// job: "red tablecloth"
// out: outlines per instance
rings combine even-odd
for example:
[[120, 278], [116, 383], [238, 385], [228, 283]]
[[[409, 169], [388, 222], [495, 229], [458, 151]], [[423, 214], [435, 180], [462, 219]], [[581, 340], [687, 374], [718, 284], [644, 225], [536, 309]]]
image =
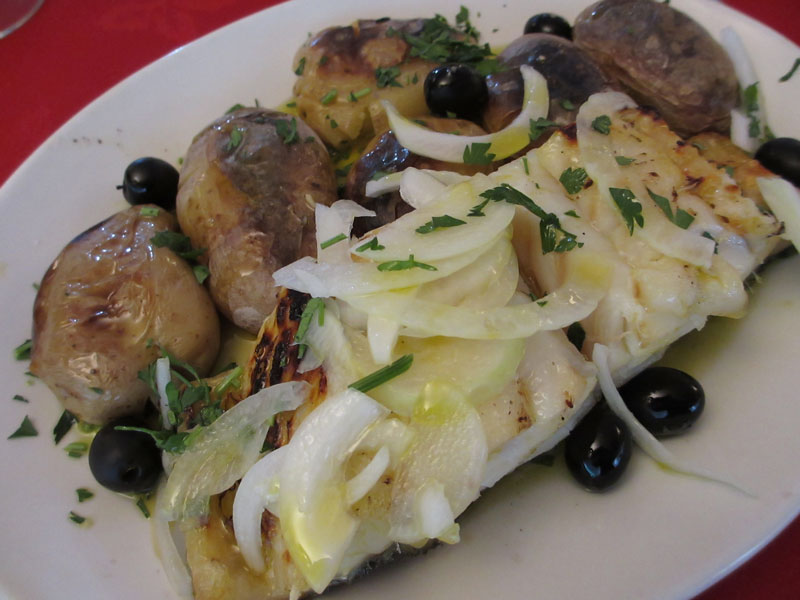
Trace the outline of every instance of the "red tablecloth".
[[[65, 121], [108, 88], [166, 53], [221, 26], [276, 3], [276, 0], [145, 0], [115, 2], [106, 0], [46, 0], [40, 11], [19, 30], [0, 42], [0, 69], [2, 121], [0, 136], [0, 183], [4, 182], [23, 161]], [[799, 518], [761, 552], [731, 575], [700, 596], [698, 600], [775, 600], [800, 598], [800, 522]], [[758, 19], [800, 44], [800, 0], [726, 0], [729, 4]]]

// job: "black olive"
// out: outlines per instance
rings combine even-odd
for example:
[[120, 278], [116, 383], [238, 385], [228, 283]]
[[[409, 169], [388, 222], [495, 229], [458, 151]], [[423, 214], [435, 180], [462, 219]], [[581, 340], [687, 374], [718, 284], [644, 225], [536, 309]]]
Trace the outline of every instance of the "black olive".
[[627, 406], [642, 425], [657, 437], [662, 437], [682, 433], [694, 424], [700, 416], [704, 408], [705, 398], [703, 389], [697, 380], [683, 371], [666, 367], [652, 367], [643, 371], [620, 388], [619, 392]]
[[573, 430], [567, 438], [565, 444], [565, 455], [566, 463], [571, 473], [578, 482], [590, 491], [604, 491], [616, 483], [625, 471], [631, 457], [632, 443], [630, 431], [623, 421], [609, 409], [605, 403], [598, 403]]
[[129, 164], [125, 171], [123, 182], [121, 186], [125, 199], [132, 205], [155, 204], [166, 210], [171, 210], [175, 209], [179, 175], [178, 171], [171, 165], [161, 159], [150, 157], [142, 157]]
[[526, 23], [524, 29], [524, 34], [539, 33], [545, 33], [572, 40], [572, 28], [568, 22], [560, 16], [550, 13], [540, 13], [530, 18]]
[[764, 143], [756, 152], [755, 157], [764, 167], [800, 188], [800, 141], [792, 138], [777, 138]]
[[424, 93], [427, 104], [432, 113], [439, 116], [450, 116], [454, 115], [459, 118], [477, 120], [488, 101], [488, 90], [484, 77], [471, 67], [463, 64], [451, 64], [437, 67], [430, 71], [424, 82]]
[[152, 437], [146, 433], [137, 431], [117, 430], [118, 426], [147, 427], [139, 419], [125, 417], [108, 423], [98, 431], [90, 447], [89, 454], [89, 466], [94, 477], [101, 485], [116, 492], [129, 493], [145, 493], [155, 488], [162, 470], [161, 454]]

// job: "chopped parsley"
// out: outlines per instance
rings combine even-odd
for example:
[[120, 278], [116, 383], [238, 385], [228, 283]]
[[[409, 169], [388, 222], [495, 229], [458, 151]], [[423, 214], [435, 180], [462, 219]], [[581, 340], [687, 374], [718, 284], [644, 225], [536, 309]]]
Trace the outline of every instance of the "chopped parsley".
[[276, 132], [281, 137], [284, 144], [289, 145], [299, 142], [299, 138], [297, 128], [297, 121], [295, 117], [292, 117], [290, 121], [279, 119], [274, 122]]
[[81, 503], [86, 501], [94, 497], [94, 493], [89, 490], [85, 488], [77, 488], [76, 491], [78, 502]]
[[575, 109], [576, 107], [570, 100], [565, 98], [560, 101], [560, 106], [565, 110], [566, 110], [570, 111]]
[[150, 240], [153, 245], [157, 247], [167, 247], [179, 256], [187, 260], [193, 260], [206, 252], [205, 248], [196, 249], [192, 248], [190, 238], [183, 234], [174, 231], [165, 230], [156, 233]]
[[243, 368], [233, 363], [234, 366], [221, 382], [214, 388], [214, 393], [219, 396], [226, 392], [229, 388], [234, 387], [237, 389], [241, 387], [241, 376], [243, 372]]
[[354, 92], [351, 91], [348, 98], [351, 102], [357, 102], [361, 98], [371, 93], [371, 88], [368, 87]]
[[788, 72], [782, 76], [779, 80], [779, 82], [785, 82], [789, 80], [795, 73], [800, 66], [800, 58], [797, 58]]
[[327, 55], [323, 55], [320, 59], [318, 64], [320, 65], [318, 66], [324, 66], [329, 61], [329, 57]]
[[564, 213], [565, 215], [570, 216], [574, 218], [581, 218], [575, 210], [569, 210]]
[[28, 416], [26, 415], [23, 420], [21, 424], [7, 439], [13, 439], [25, 437], [34, 437], [38, 435], [38, 431], [36, 429]]
[[57, 445], [70, 430], [77, 419], [72, 413], [67, 410], [64, 410], [61, 415], [53, 430], [54, 443]]
[[365, 393], [400, 375], [408, 370], [411, 366], [413, 362], [413, 354], [406, 354], [392, 363], [349, 385], [348, 387], [359, 391]]
[[225, 114], [229, 114], [235, 112], [235, 111], [246, 107], [240, 103], [236, 103], [227, 110]]
[[665, 197], [656, 194], [647, 188], [648, 193], [650, 197], [664, 213], [670, 221], [682, 229], [687, 229], [694, 220], [694, 216], [682, 209], [678, 208], [674, 215], [673, 213], [670, 201]]
[[557, 123], [540, 117], [535, 120], [531, 119], [529, 121], [529, 137], [531, 143], [535, 142], [544, 132], [548, 128], [557, 126]]
[[[421, 31], [413, 34], [403, 33], [403, 37], [410, 47], [409, 56], [439, 63], [470, 63], [480, 74], [485, 75], [498, 70], [498, 65], [496, 60], [491, 59], [492, 52], [488, 44], [479, 45], [475, 43], [478, 37], [478, 31], [468, 22], [468, 13], [462, 10], [459, 13], [461, 21], [457, 15], [456, 28], [451, 27], [443, 16], [437, 14], [434, 18], [424, 20]], [[397, 34], [396, 30], [390, 30]]]
[[153, 430], [141, 427], [125, 426], [115, 426], [115, 429], [119, 431], [136, 431], [148, 434], [153, 438], [158, 448], [172, 454], [182, 454], [191, 444], [191, 443], [203, 428], [199, 426], [190, 432], [184, 432], [174, 433], [170, 431], [162, 430]]
[[615, 188], [608, 188], [613, 200], [620, 211], [625, 221], [630, 234], [633, 235], [634, 228], [637, 223], [640, 228], [644, 226], [644, 219], [642, 215], [642, 205], [636, 200], [635, 196], [631, 190], [624, 188]]
[[466, 146], [463, 153], [463, 161], [465, 164], [486, 165], [490, 164], [494, 159], [496, 155], [488, 152], [488, 151], [492, 143], [473, 143], [473, 144]]
[[542, 251], [544, 255], [550, 252], [565, 252], [582, 247], [583, 243], [577, 241], [575, 234], [569, 232], [563, 229], [557, 216], [553, 213], [546, 212], [530, 198], [518, 190], [505, 183], [497, 187], [485, 191], [479, 196], [495, 202], [502, 201], [525, 208], [540, 219], [539, 224]]
[[324, 105], [328, 105], [332, 103], [336, 98], [338, 94], [337, 88], [336, 90], [335, 88], [330, 90], [321, 98], [320, 102]]
[[17, 394], [13, 396], [13, 400], [25, 403], [29, 403], [29, 401], [24, 397], [20, 395]]
[[325, 249], [343, 240], [347, 239], [347, 236], [343, 233], [341, 233], [328, 239], [320, 243], [320, 248]]
[[453, 227], [465, 224], [467, 223], [460, 219], [445, 214], [441, 216], [433, 216], [430, 221], [419, 227], [415, 230], [417, 233], [424, 234], [430, 233], [438, 229]]
[[230, 131], [229, 135], [229, 139], [226, 146], [226, 151], [230, 152], [236, 148], [241, 144], [243, 138], [243, 134], [242, 130], [238, 128], [235, 128]]
[[143, 496], [139, 496], [136, 501], [136, 505], [146, 519], [149, 519], [151, 515], [146, 503], [146, 498]]
[[325, 306], [324, 301], [320, 298], [311, 298], [307, 303], [301, 316], [297, 331], [294, 338], [295, 344], [299, 345], [298, 352], [298, 358], [303, 358], [307, 349], [307, 345], [304, 342], [306, 336], [313, 317], [316, 312], [319, 326], [324, 326], [324, 314]]
[[380, 244], [377, 237], [375, 237], [370, 240], [364, 244], [356, 248], [356, 252], [361, 252], [369, 250], [377, 251], [385, 249], [385, 246]]
[[298, 74], [298, 76], [303, 74], [306, 62], [306, 57], [302, 57], [299, 61], [298, 65], [294, 71], [297, 76]]
[[394, 260], [378, 264], [377, 269], [380, 271], [393, 271], [408, 270], [414, 268], [418, 268], [430, 271], [437, 271], [438, 269], [434, 266], [428, 264], [415, 261], [412, 253], [407, 260]]
[[81, 458], [88, 451], [89, 447], [87, 443], [83, 442], [73, 442], [64, 446], [64, 451], [72, 458]]
[[13, 349], [13, 353], [14, 359], [20, 361], [25, 360], [29, 360], [30, 358], [32, 347], [32, 339], [27, 339], [20, 345]]
[[79, 525], [85, 524], [84, 523], [88, 520], [84, 517], [79, 515], [73, 511], [70, 511], [68, 515], [69, 520]]
[[200, 264], [192, 266], [193, 273], [198, 283], [202, 285], [207, 278], [209, 277], [210, 273], [209, 269], [204, 265], [198, 265]]
[[633, 158], [622, 156], [615, 156], [614, 158], [618, 165], [622, 166], [626, 166], [632, 164], [636, 160]]
[[591, 126], [594, 130], [604, 135], [610, 135], [611, 120], [609, 116], [605, 115], [600, 115], [592, 121]]
[[334, 129], [338, 128], [338, 122], [335, 120], [330, 118], [329, 125], [332, 128], [330, 129]]
[[582, 167], [574, 168], [570, 167], [563, 171], [559, 179], [560, 182], [569, 194], [574, 194], [578, 193], [582, 190], [587, 179], [587, 173]]
[[400, 69], [398, 66], [385, 67], [387, 68], [378, 67], [375, 71], [375, 76], [378, 88], [395, 87], [403, 87], [397, 80], [397, 77], [401, 74]]
[[706, 231], [702, 232], [702, 237], [704, 237], [714, 242], [715, 246], [714, 247], [714, 254], [718, 254], [718, 243], [710, 232]]
[[526, 175], [530, 175], [529, 166], [528, 160], [526, 156], [523, 156], [522, 159], [523, 164], [525, 173]]
[[752, 138], [758, 138], [761, 134], [761, 125], [758, 116], [759, 107], [758, 98], [758, 81], [746, 87], [743, 91], [743, 103], [746, 116], [749, 118], [748, 135]]
[[151, 206], [146, 206], [141, 208], [140, 212], [140, 216], [147, 217], [157, 217], [160, 212], [159, 208]]

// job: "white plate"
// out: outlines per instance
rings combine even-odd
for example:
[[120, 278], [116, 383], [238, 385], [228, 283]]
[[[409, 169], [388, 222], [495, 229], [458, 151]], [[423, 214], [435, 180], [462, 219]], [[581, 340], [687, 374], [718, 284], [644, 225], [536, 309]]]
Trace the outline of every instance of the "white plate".
[[[577, 598], [688, 597], [712, 583], [776, 534], [800, 509], [800, 403], [796, 401], [795, 364], [799, 352], [800, 260], [793, 258], [770, 266], [754, 292], [750, 316], [739, 322], [714, 321], [670, 353], [704, 383], [708, 399], [706, 415], [689, 435], [667, 442], [671, 449], [717, 471], [729, 473], [759, 494], [754, 500], [720, 486], [663, 472], [639, 452], [635, 455], [625, 482], [609, 494], [593, 495], [579, 490], [562, 469], [527, 465], [490, 490], [463, 518], [462, 543], [384, 568], [356, 584], [330, 592], [333, 598]], [[50, 431], [62, 411], [46, 388], [24, 376], [27, 364], [10, 360], [10, 350], [30, 335], [33, 287], [62, 246], [84, 229], [126, 205], [115, 188], [128, 161], [146, 154], [178, 160], [197, 131], [236, 102], [275, 105], [289, 97], [293, 77], [290, 60], [308, 32], [360, 18], [432, 16], [433, 9], [427, 1], [354, 0], [347, 3], [298, 0], [247, 18], [168, 55], [103, 95], [53, 135], [0, 190], [0, 300], [2, 311], [0, 378], [6, 388], [0, 431], [10, 435], [28, 413], [39, 430], [40, 437], [3, 441], [0, 590], [15, 598], [168, 598], [171, 594], [151, 545], [149, 528], [134, 504], [95, 485], [85, 459], [73, 460], [53, 446]], [[723, 25], [734, 24], [753, 55], [764, 88], [772, 128], [781, 135], [800, 137], [793, 98], [800, 97], [800, 77], [779, 85], [777, 81], [800, 49], [769, 29], [717, 3], [706, 0], [673, 0], [673, 5], [692, 14], [716, 36]], [[549, 10], [574, 19], [585, 0], [491, 1], [470, 1], [475, 23], [493, 43], [509, 43], [532, 13]], [[93, 519], [92, 528], [79, 528], [66, 519], [70, 509]], [[78, 505], [74, 491], [85, 486], [97, 492], [92, 500]], [[453, 19], [455, 8], [439, 2], [438, 11]], [[30, 405], [10, 400], [14, 393], [30, 398]]]

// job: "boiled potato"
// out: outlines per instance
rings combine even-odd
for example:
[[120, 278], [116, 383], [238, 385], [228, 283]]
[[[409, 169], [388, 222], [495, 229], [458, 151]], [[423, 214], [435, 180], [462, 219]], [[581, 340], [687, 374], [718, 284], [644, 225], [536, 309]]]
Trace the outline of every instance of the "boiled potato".
[[215, 359], [219, 344], [219, 321], [208, 292], [197, 281], [189, 264], [167, 248], [156, 248], [150, 239], [158, 232], [176, 230], [175, 219], [168, 212], [149, 206], [158, 216], [142, 215], [142, 207], [136, 206], [116, 214], [77, 237], [64, 248], [44, 276], [34, 306], [34, 323], [31, 371], [45, 382], [67, 409], [84, 421], [101, 425], [118, 417], [141, 412], [148, 398], [148, 387], [136, 375], [160, 355], [159, 346], [204, 374]]
[[266, 109], [238, 109], [213, 122], [196, 137], [187, 152], [180, 178], [177, 202], [177, 215], [182, 230], [191, 240], [194, 247], [208, 249], [198, 260], [206, 261], [210, 272], [209, 289], [216, 305], [233, 323], [255, 334], [276, 305], [276, 291], [272, 276], [275, 270], [304, 256], [314, 256], [316, 251], [314, 208], [317, 203], [329, 205], [336, 200], [336, 183], [332, 165], [326, 149], [311, 129], [297, 117]]
[[681, 135], [688, 136], [708, 129], [727, 133], [730, 126], [730, 111], [738, 103], [738, 84], [732, 63], [724, 50], [700, 24], [666, 4], [649, 0], [602, 0], [585, 9], [578, 17], [573, 29], [574, 42], [584, 50], [641, 105], [656, 108], [672, 129]]

